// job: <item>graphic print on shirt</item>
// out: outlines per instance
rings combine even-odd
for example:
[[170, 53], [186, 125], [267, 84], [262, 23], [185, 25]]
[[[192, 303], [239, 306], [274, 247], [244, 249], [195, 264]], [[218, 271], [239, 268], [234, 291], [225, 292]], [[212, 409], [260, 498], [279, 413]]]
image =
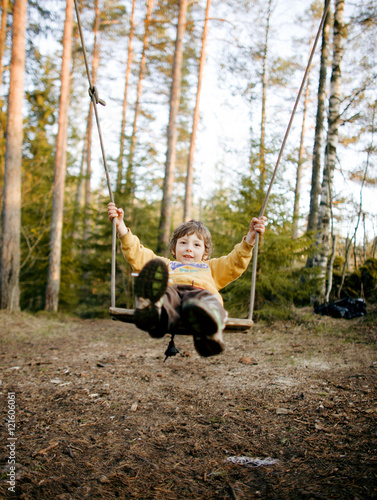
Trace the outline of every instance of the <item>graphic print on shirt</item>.
[[194, 262], [190, 264], [184, 264], [180, 262], [176, 261], [171, 261], [173, 262], [169, 262], [169, 268], [172, 273], [190, 273], [201, 272], [204, 270], [210, 270], [210, 269], [207, 263], [201, 262], [196, 263]]

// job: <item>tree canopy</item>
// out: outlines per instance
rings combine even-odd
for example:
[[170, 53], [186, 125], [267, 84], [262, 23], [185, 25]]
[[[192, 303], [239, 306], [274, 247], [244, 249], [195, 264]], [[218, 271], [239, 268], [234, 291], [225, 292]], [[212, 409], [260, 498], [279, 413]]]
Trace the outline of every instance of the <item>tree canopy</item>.
[[[177, 72], [177, 28], [183, 0], [136, 2], [129, 0], [98, 0], [95, 7], [93, 2], [77, 1], [91, 70], [99, 95], [107, 105], [98, 109], [115, 201], [125, 209], [125, 220], [144, 245], [156, 250], [166, 238], [166, 226], [162, 235], [162, 203], [169, 202], [168, 233], [183, 220], [186, 191], [192, 196], [191, 217], [203, 220], [212, 232], [216, 256], [229, 251], [246, 234], [250, 219], [260, 211], [303, 74], [309, 52], [324, 6], [321, 1], [293, 2], [288, 11], [284, 1], [213, 0], [206, 15], [207, 1], [189, 2], [180, 34], [181, 61]], [[305, 103], [301, 100], [267, 207], [268, 229], [261, 245], [257, 287], [257, 314], [261, 316], [271, 307], [308, 304], [320, 296], [321, 285], [334, 273], [332, 296], [365, 294], [376, 299], [376, 288], [370, 275], [376, 255], [376, 206], [373, 196], [377, 180], [376, 149], [377, 8], [374, 1], [364, 0], [353, 5], [345, 0], [340, 88], [337, 97], [336, 122], [338, 142], [332, 165], [328, 222], [337, 240], [334, 270], [328, 268], [330, 248], [324, 249], [325, 275], [307, 265], [316, 251], [315, 224], [307, 229], [311, 192], [319, 81], [324, 86], [322, 118], [324, 131], [318, 159], [322, 181], [328, 147], [331, 83], [332, 65], [336, 63], [334, 13], [337, 2], [330, 3], [328, 56], [324, 63], [318, 46], [311, 68]], [[90, 101], [82, 48], [75, 15], [71, 39], [72, 59], [69, 63], [67, 113], [67, 129], [58, 128], [62, 89], [63, 28], [66, 20], [66, 2], [27, 2], [25, 80], [24, 94], [21, 98], [23, 121], [19, 286], [22, 309], [39, 310], [45, 307], [54, 214], [53, 189], [59, 141], [64, 141], [66, 171], [61, 242], [61, 278], [58, 292], [60, 309], [83, 315], [106, 315], [109, 302], [111, 234], [106, 208], [109, 200], [95, 121], [89, 111]], [[11, 70], [12, 36], [15, 26], [14, 4], [10, 3], [3, 15], [0, 38], [2, 81], [0, 100], [0, 181], [3, 236], [9, 220], [9, 209], [6, 205], [7, 146], [5, 138], [12, 86]], [[234, 315], [247, 314], [251, 270], [223, 291], [227, 306]], [[132, 307], [133, 299], [131, 269], [119, 255], [117, 262], [117, 305]], [[191, 137], [196, 144], [189, 187], [186, 182]], [[178, 102], [171, 122], [173, 80], [179, 87]], [[175, 156], [169, 185], [166, 181], [166, 167], [172, 148]], [[193, 119], [199, 108], [197, 131], [193, 134]], [[201, 55], [205, 31], [206, 55]], [[314, 194], [319, 203], [323, 190]], [[176, 140], [168, 143], [173, 129]], [[200, 84], [200, 102], [196, 101]]]

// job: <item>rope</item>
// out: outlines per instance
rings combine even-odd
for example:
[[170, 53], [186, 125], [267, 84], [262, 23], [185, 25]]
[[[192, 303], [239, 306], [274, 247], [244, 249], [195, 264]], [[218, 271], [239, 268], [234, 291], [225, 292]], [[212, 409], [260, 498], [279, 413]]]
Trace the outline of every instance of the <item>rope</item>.
[[[106, 105], [106, 102], [99, 98], [97, 88], [92, 83], [89, 68], [87, 55], [78, 6], [77, 0], [74, 0], [75, 7], [81, 42], [84, 58], [88, 82], [89, 84], [89, 93], [95, 114], [98, 133], [107, 183], [110, 200], [114, 204], [114, 199], [111, 187], [109, 172], [107, 164], [105, 151], [98, 113], [97, 108], [97, 104]], [[112, 248], [111, 271], [111, 307], [115, 307], [115, 280], [116, 248], [116, 219], [114, 218], [112, 222]]]
[[[330, 0], [326, 0], [323, 14], [302, 81], [287, 128], [267, 192], [260, 212], [259, 217], [263, 216], [283, 153], [291, 127], [293, 120], [310, 68], [315, 51], [330, 4]], [[106, 105], [105, 101], [99, 98], [97, 88], [92, 84], [83, 34], [77, 0], [74, 1], [77, 19], [84, 58], [87, 76], [89, 84], [89, 95], [93, 104], [103, 160], [110, 200], [114, 202], [108, 167], [97, 108], [97, 104]], [[256, 233], [253, 257], [251, 291], [249, 312], [248, 319], [252, 319], [255, 299], [255, 290], [257, 267], [257, 259], [259, 243], [259, 233]], [[115, 307], [115, 273], [116, 251], [116, 221], [114, 217], [112, 228], [112, 251], [111, 274], [111, 307]]]
[[[319, 38], [328, 12], [330, 5], [330, 0], [326, 0], [326, 1], [322, 17], [317, 33], [310, 55], [302, 81], [290, 118], [282, 144], [268, 189], [260, 212], [259, 217], [263, 216], [271, 192], [272, 186], [276, 176], [277, 171], [287, 140], [298, 104], [301, 97], [308, 74], [309, 73], [312, 61]], [[253, 253], [252, 279], [251, 286], [251, 291], [249, 312], [248, 319], [252, 319], [255, 299], [255, 291], [257, 268], [257, 261], [259, 241], [259, 234], [257, 231], [255, 239], [255, 245]]]

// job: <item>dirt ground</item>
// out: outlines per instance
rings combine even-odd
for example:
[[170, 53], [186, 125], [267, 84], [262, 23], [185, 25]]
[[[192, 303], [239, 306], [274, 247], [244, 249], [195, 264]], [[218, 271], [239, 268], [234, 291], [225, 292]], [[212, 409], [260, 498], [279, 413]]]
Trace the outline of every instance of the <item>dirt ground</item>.
[[2, 436], [0, 454], [0, 498], [39, 499], [108, 499], [112, 498], [161, 499], [377, 499], [377, 393], [376, 310], [363, 319], [343, 320], [313, 315], [309, 309], [297, 311], [297, 321], [256, 324], [248, 334], [230, 333], [226, 335], [227, 350], [222, 355], [207, 359], [200, 358], [194, 350], [191, 337], [180, 337], [175, 341], [180, 353], [164, 362], [164, 353], [170, 337], [155, 341], [133, 326], [109, 320], [81, 320], [63, 316], [56, 316], [0, 313], [0, 359]]

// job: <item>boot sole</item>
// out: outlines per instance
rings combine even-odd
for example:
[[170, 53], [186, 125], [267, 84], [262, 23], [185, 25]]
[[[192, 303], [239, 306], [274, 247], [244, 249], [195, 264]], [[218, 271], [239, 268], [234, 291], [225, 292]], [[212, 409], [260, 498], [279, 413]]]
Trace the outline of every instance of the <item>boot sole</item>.
[[138, 299], [138, 297], [150, 300], [150, 305], [141, 309], [135, 308], [134, 321], [136, 326], [141, 329], [149, 332], [152, 337], [157, 338], [163, 337], [166, 332], [159, 329], [158, 326], [160, 318], [160, 313], [155, 304], [164, 294], [166, 290], [168, 281], [168, 269], [164, 262], [160, 259], [153, 259], [144, 266], [135, 283], [135, 294]]
[[165, 263], [160, 259], [153, 259], [144, 266], [135, 282], [135, 293], [136, 297], [142, 297], [148, 299], [153, 303], [157, 302], [164, 294], [166, 290], [168, 281], [168, 269]]
[[183, 311], [183, 322], [187, 325], [187, 329], [192, 328], [195, 348], [201, 356], [206, 357], [219, 354], [224, 351], [225, 347], [222, 338], [222, 334], [218, 332], [219, 327], [218, 323], [207, 310], [198, 304], [192, 303], [186, 306]]

